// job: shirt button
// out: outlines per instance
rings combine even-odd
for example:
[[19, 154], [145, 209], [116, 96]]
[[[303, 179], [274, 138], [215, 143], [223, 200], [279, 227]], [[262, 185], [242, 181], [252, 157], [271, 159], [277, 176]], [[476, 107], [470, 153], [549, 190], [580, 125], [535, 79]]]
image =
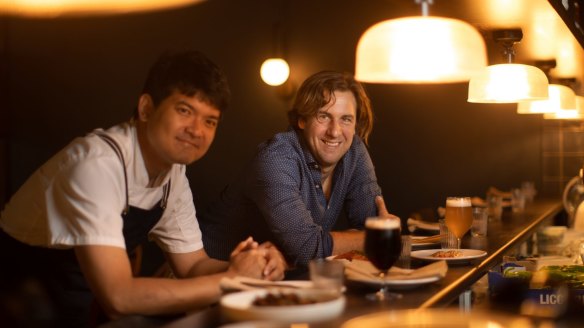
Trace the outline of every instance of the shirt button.
[[321, 185], [320, 187], [320, 184], [315, 184], [315, 188], [320, 189]]

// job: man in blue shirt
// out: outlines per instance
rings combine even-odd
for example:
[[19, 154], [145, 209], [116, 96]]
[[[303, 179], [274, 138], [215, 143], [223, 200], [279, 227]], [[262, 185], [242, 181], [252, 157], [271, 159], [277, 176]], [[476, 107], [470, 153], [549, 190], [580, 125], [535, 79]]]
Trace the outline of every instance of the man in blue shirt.
[[[362, 231], [365, 219], [370, 216], [390, 216], [385, 208], [371, 159], [366, 148], [367, 140], [373, 125], [373, 116], [369, 100], [361, 84], [354, 80], [352, 75], [329, 71], [322, 71], [308, 78], [300, 87], [292, 109], [289, 113], [290, 130], [279, 133], [260, 145], [254, 158], [237, 181], [225, 188], [218, 199], [199, 216], [206, 250], [211, 257], [226, 259], [236, 242], [249, 235], [260, 242], [269, 240], [279, 247], [292, 267], [305, 267], [311, 259], [362, 249], [364, 235]], [[331, 231], [343, 211], [347, 218], [351, 231]]]

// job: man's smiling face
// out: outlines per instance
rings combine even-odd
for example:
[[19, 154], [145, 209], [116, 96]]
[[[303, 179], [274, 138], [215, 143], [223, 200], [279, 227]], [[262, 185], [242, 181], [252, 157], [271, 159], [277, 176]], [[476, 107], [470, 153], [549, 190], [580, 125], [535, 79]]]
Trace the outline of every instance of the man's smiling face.
[[304, 137], [312, 154], [317, 162], [321, 165], [321, 169], [334, 168], [338, 162], [350, 148], [355, 134], [356, 124], [356, 101], [351, 91], [335, 91], [331, 101], [317, 112], [315, 116], [307, 118], [301, 118], [298, 122], [299, 127], [303, 132]]

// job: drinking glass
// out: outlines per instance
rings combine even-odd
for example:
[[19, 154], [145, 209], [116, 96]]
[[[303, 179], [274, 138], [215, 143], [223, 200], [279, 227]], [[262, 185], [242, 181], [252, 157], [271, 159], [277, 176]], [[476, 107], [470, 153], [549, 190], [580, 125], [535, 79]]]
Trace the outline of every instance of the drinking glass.
[[389, 270], [400, 257], [402, 247], [401, 240], [401, 229], [400, 220], [377, 217], [366, 218], [365, 227], [365, 237], [364, 248], [365, 254], [372, 264], [380, 271], [379, 275], [382, 281], [380, 290], [375, 293], [366, 295], [367, 299], [381, 301], [402, 298], [401, 294], [389, 292], [386, 283], [386, 277]]
[[471, 228], [473, 221], [472, 206], [470, 197], [448, 197], [446, 201], [445, 222], [449, 230], [454, 234], [457, 239], [457, 249], [461, 249], [461, 239], [467, 231]]
[[488, 209], [481, 207], [474, 207], [473, 210], [473, 223], [471, 229], [471, 236], [475, 237], [487, 236], [488, 213]]

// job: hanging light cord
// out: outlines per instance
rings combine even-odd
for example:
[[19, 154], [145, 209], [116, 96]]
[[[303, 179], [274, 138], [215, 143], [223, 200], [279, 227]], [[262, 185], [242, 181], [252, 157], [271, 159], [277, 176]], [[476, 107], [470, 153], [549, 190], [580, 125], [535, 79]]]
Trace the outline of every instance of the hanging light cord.
[[417, 4], [420, 4], [422, 9], [422, 16], [428, 16], [429, 14], [429, 6], [433, 4], [433, 0], [415, 0], [416, 5]]
[[504, 48], [502, 52], [503, 56], [507, 61], [507, 63], [513, 64], [516, 53], [513, 45], [514, 45], [515, 42], [504, 42], [503, 44], [503, 48]]
[[514, 45], [522, 40], [523, 34], [521, 29], [501, 29], [493, 31], [493, 39], [503, 45], [503, 49], [502, 54], [504, 59], [510, 64], [514, 62], [515, 57], [516, 53], [514, 47]]

